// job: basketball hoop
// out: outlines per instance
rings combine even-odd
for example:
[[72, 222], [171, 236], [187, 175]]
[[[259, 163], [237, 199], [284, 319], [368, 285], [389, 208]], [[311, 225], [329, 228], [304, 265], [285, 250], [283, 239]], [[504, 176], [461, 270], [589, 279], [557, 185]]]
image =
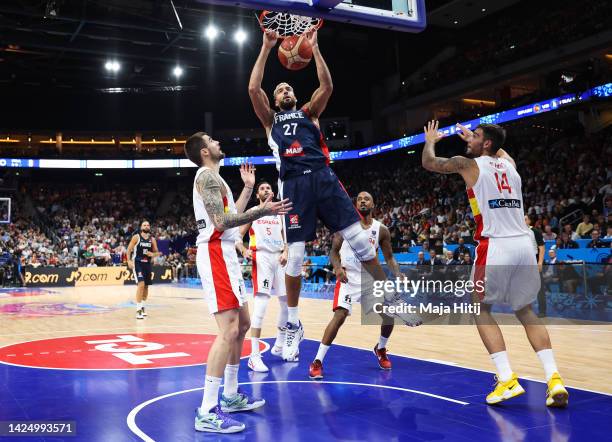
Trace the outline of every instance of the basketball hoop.
[[299, 36], [312, 31], [317, 30], [323, 25], [323, 19], [296, 15], [285, 13], [269, 11], [263, 11], [259, 17], [260, 28], [265, 32], [269, 30], [277, 33], [279, 38], [285, 38], [293, 36]]

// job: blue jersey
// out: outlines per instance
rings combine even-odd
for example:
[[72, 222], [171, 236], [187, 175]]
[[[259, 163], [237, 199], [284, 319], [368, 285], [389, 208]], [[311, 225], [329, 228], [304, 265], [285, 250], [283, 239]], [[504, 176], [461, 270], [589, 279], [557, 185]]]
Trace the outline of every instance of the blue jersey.
[[298, 110], [282, 111], [275, 114], [269, 138], [269, 144], [276, 159], [280, 179], [283, 180], [295, 176], [303, 175], [321, 168], [329, 164], [329, 151], [324, 142], [322, 133], [310, 118], [307, 107]]
[[139, 262], [150, 262], [151, 258], [145, 253], [152, 251], [153, 246], [152, 243], [152, 238], [151, 234], [146, 240], [141, 233], [138, 233], [138, 241], [134, 249], [133, 255], [134, 261]]

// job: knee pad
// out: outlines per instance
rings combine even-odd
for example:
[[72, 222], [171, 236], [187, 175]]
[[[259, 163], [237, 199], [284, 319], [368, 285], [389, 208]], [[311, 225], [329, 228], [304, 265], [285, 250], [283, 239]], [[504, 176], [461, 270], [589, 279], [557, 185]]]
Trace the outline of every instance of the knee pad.
[[377, 254], [375, 249], [370, 242], [369, 239], [368, 231], [363, 229], [360, 222], [356, 222], [350, 226], [340, 231], [340, 233], [344, 239], [349, 245], [358, 259], [363, 262], [367, 262], [376, 258]]
[[251, 324], [252, 328], [260, 329], [261, 328], [269, 300], [270, 300], [270, 296], [265, 294], [255, 294], [254, 296], [253, 315], [252, 313]]
[[286, 267], [285, 272], [290, 276], [296, 277], [300, 276], [303, 262], [305, 254], [305, 242], [300, 242], [288, 243], [288, 258]]

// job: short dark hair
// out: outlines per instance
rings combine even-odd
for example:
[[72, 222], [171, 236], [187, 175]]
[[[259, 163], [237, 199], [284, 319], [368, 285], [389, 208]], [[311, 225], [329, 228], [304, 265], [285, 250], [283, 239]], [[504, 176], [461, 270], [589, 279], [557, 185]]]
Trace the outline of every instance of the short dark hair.
[[206, 143], [203, 137], [208, 134], [205, 132], [197, 132], [188, 138], [185, 143], [184, 150], [186, 157], [199, 167], [203, 166], [200, 152], [202, 148], [206, 147]]
[[498, 125], [494, 124], [481, 124], [476, 127], [476, 129], [480, 128], [482, 130], [484, 139], [491, 141], [492, 145], [491, 149], [491, 153], [495, 153], [502, 147], [505, 142], [506, 137], [506, 133], [505, 129]]
[[259, 191], [260, 186], [264, 184], [266, 184], [270, 185], [271, 188], [273, 186], [267, 181], [265, 180], [263, 180], [259, 182], [256, 187], [257, 191]]

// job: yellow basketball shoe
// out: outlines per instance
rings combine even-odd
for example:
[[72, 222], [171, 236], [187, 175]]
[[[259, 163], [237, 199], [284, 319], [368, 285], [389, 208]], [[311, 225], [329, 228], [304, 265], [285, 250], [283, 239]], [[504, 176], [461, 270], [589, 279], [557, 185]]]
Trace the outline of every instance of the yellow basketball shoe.
[[487, 404], [492, 405], [521, 395], [525, 393], [523, 387], [519, 384], [517, 375], [513, 372], [510, 380], [503, 382], [499, 380], [496, 375], [495, 379], [496, 381], [495, 388], [486, 398]]
[[546, 405], [549, 407], [566, 407], [568, 403], [569, 394], [565, 387], [564, 388], [563, 382], [559, 374], [556, 371], [548, 382], [548, 387], [546, 395]]

